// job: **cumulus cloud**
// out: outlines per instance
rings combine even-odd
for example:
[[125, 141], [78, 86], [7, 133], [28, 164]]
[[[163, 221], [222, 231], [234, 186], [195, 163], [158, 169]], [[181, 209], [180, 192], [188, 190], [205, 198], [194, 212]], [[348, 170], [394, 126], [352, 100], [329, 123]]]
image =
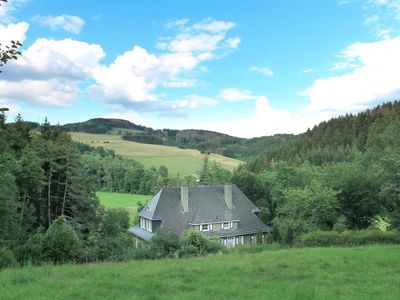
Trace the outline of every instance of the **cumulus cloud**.
[[344, 68], [344, 74], [318, 79], [310, 87], [299, 94], [310, 98], [310, 104], [304, 108], [304, 111], [320, 111], [329, 110], [339, 112], [361, 110], [377, 102], [394, 100], [400, 98], [400, 76], [397, 75], [400, 68], [400, 38], [391, 39], [367, 43], [356, 43], [349, 46], [341, 53]]
[[328, 113], [317, 113], [295, 112], [273, 108], [269, 100], [266, 96], [255, 96], [255, 99], [253, 111], [249, 115], [237, 118], [230, 119], [224, 118], [224, 120], [219, 119], [212, 122], [201, 122], [194, 127], [221, 132], [236, 136], [250, 138], [249, 137], [270, 135], [278, 133], [300, 133], [305, 131], [309, 128], [325, 119], [331, 117], [332, 115]]
[[37, 22], [43, 26], [50, 28], [52, 30], [62, 30], [76, 34], [80, 33], [83, 27], [85, 23], [83, 19], [77, 16], [67, 15], [63, 14], [65, 15], [55, 16], [36, 16], [32, 19]]
[[21, 42], [22, 43], [24, 42], [26, 38], [26, 34], [29, 28], [29, 24], [25, 22], [20, 22], [18, 23], [11, 23], [7, 25], [4, 25], [0, 24], [0, 43], [3, 45], [9, 45], [12, 40]]
[[220, 91], [219, 97], [223, 100], [230, 102], [235, 102], [254, 99], [256, 98], [252, 93], [251, 91], [247, 90], [243, 90], [235, 88], [227, 88]]
[[197, 85], [197, 80], [190, 73], [199, 68], [202, 62], [219, 58], [232, 48], [237, 47], [239, 41], [227, 43], [227, 33], [235, 24], [231, 22], [220, 21], [209, 19], [190, 25], [187, 19], [168, 22], [166, 28], [177, 31], [173, 37], [165, 37], [156, 44], [157, 48], [161, 50], [161, 54], [154, 54], [137, 45], [130, 50], [117, 57], [114, 62], [107, 66], [98, 66], [93, 73], [94, 84], [88, 88], [89, 94], [108, 103], [117, 103], [129, 106], [146, 102], [153, 102], [158, 100], [157, 90], [160, 86], [168, 88], [191, 87]]
[[267, 67], [263, 67], [251, 66], [249, 69], [250, 72], [254, 72], [257, 73], [270, 77], [274, 75], [274, 73], [271, 69]]
[[99, 45], [67, 39], [63, 40], [55, 40], [42, 38], [37, 40], [25, 51], [23, 51], [22, 56], [16, 61], [11, 62], [7, 65], [7, 69], [0, 81], [0, 99], [9, 99], [36, 103], [53, 106], [63, 106], [71, 104], [77, 97], [80, 93], [80, 89], [79, 85], [89, 79], [94, 68], [98, 65], [99, 61], [105, 55], [102, 49]]

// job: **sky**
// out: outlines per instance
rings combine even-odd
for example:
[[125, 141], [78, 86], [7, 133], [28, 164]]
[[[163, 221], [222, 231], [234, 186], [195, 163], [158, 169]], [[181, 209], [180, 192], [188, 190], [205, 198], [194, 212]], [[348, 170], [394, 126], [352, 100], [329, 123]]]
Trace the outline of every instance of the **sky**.
[[355, 113], [385, 102], [400, 99], [400, 0], [241, 0], [163, 0], [141, 1], [10, 0], [0, 6], [0, 43], [4, 46], [12, 40], [23, 42], [22, 55], [18, 60], [7, 63], [0, 74], [0, 107], [9, 107], [8, 120], [12, 120], [19, 112], [25, 120], [42, 122], [46, 116], [53, 125], [84, 121], [97, 117], [118, 118], [159, 129], [201, 129], [221, 132], [240, 137], [253, 137], [285, 133], [301, 133], [325, 120], [348, 113]]

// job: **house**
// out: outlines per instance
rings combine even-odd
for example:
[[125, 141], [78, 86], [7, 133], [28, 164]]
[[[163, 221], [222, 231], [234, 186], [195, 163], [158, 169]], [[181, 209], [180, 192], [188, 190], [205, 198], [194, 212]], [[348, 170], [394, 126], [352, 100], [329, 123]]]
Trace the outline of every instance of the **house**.
[[271, 229], [261, 221], [257, 215], [260, 211], [241, 191], [236, 185], [229, 184], [209, 186], [204, 185], [173, 187], [163, 187], [139, 213], [139, 224], [128, 230], [134, 235], [136, 244], [145, 241], [150, 241], [159, 229], [164, 229], [171, 230], [180, 237], [186, 229], [192, 228], [209, 236], [216, 236], [220, 238], [222, 244], [228, 247], [233, 247], [237, 245], [256, 243], [258, 237], [264, 241], [267, 234]]

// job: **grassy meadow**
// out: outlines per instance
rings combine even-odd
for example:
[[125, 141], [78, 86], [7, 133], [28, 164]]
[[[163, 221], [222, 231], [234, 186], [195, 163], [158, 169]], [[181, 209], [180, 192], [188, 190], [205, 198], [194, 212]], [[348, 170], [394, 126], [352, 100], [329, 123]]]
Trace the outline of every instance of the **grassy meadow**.
[[130, 220], [133, 221], [137, 214], [137, 206], [140, 201], [143, 204], [147, 203], [151, 198], [152, 196], [147, 195], [131, 194], [122, 193], [108, 192], [97, 192], [96, 194], [100, 200], [101, 204], [107, 208], [125, 208], [129, 212]]
[[377, 246], [346, 248], [317, 248], [287, 249], [254, 253], [240, 253], [235, 251], [225, 255], [220, 254], [197, 258], [156, 260], [152, 261], [133, 261], [126, 263], [97, 263], [99, 264], [28, 267], [20, 269], [10, 269], [0, 272], [0, 299], [7, 299], [189, 299], [364, 299], [398, 299], [400, 294], [400, 246]]
[[[121, 156], [135, 159], [147, 167], [153, 166], [157, 168], [162, 165], [167, 167], [171, 175], [194, 175], [201, 167], [204, 158], [204, 154], [197, 150], [191, 149], [183, 149], [176, 147], [158, 145], [146, 144], [123, 140], [120, 135], [112, 134], [100, 134], [78, 133], [71, 133], [73, 140], [87, 144], [94, 147], [100, 146], [106, 149], [111, 149]], [[209, 154], [209, 160], [220, 163], [227, 169], [232, 170], [240, 165], [241, 161], [215, 154]]]

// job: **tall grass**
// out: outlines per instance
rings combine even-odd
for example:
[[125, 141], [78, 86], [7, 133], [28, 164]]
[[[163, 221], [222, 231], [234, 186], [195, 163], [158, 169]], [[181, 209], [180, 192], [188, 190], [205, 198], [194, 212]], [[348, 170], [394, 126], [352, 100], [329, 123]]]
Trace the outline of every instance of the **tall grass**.
[[400, 294], [400, 246], [368, 246], [352, 248], [320, 248], [286, 249], [253, 253], [235, 251], [225, 255], [212, 255], [205, 257], [181, 259], [171, 259], [148, 261], [134, 261], [127, 263], [106, 263], [100, 264], [28, 267], [21, 269], [11, 269], [0, 272], [0, 299], [7, 299], [398, 299]]

